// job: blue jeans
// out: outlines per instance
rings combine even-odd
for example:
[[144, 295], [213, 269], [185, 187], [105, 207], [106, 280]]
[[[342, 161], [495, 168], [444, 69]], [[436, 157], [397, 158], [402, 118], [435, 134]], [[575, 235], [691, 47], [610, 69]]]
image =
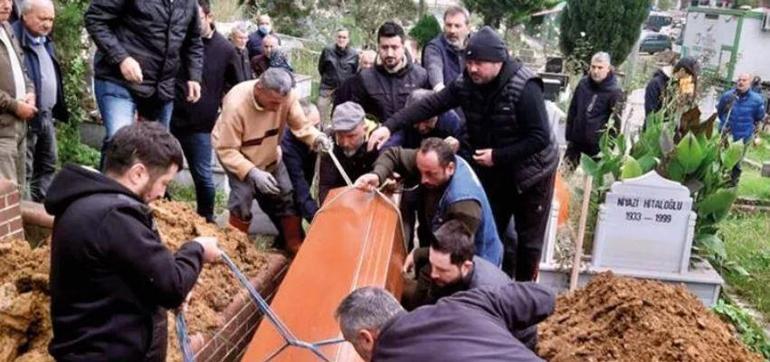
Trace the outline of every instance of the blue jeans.
[[214, 205], [216, 192], [212, 175], [212, 156], [211, 133], [181, 133], [175, 135], [181, 145], [189, 167], [190, 172], [194, 182], [196, 192], [197, 212], [209, 222], [214, 222]]
[[147, 120], [160, 122], [167, 128], [169, 127], [173, 106], [173, 101], [159, 101], [153, 102], [149, 100], [138, 99], [133, 96], [127, 88], [114, 82], [98, 78], [94, 80], [94, 91], [96, 100], [106, 131], [105, 138], [102, 149], [102, 159], [101, 166], [103, 166], [104, 152], [107, 148], [111, 139], [118, 130], [133, 123], [137, 115], [142, 118]]

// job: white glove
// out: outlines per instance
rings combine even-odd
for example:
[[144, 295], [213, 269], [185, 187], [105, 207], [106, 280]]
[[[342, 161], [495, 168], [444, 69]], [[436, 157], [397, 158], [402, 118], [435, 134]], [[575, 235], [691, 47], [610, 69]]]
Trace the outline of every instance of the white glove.
[[280, 188], [279, 190], [278, 184], [273, 175], [268, 172], [260, 170], [255, 167], [249, 171], [247, 176], [247, 180], [251, 183], [254, 188], [264, 194], [276, 195], [280, 193]]
[[330, 137], [326, 133], [322, 133], [314, 139], [313, 148], [314, 152], [324, 152], [328, 153], [332, 151], [333, 143]]

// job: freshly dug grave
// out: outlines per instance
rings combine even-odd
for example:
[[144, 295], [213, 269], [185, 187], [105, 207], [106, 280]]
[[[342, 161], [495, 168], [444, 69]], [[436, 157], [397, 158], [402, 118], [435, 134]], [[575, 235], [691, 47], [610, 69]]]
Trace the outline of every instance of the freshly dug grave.
[[732, 328], [703, 306], [699, 300], [682, 286], [675, 286], [658, 282], [616, 277], [608, 272], [597, 276], [583, 289], [558, 297], [555, 313], [539, 326], [538, 355], [551, 362], [585, 361], [763, 361], [760, 356], [750, 353], [735, 336]]
[[21, 361], [31, 362], [53, 361], [47, 352], [47, 346], [52, 336], [49, 314], [49, 293], [48, 288], [49, 262], [49, 249], [47, 245], [33, 250], [25, 240], [0, 241], [0, 362]]
[[[0, 362], [26, 362], [53, 361], [47, 352], [47, 346], [52, 337], [49, 309], [50, 298], [48, 290], [50, 251], [48, 242], [33, 250], [25, 240], [0, 241]], [[221, 229], [214, 225], [208, 224], [186, 204], [162, 200], [152, 205], [161, 239], [174, 251], [185, 242], [199, 236], [213, 236], [218, 238], [219, 245], [234, 261], [247, 277], [254, 277], [266, 263], [266, 258], [244, 234], [232, 229]], [[212, 334], [224, 324], [220, 314], [243, 289], [227, 267], [222, 263], [205, 266], [194, 289], [185, 315], [190, 336]], [[168, 361], [181, 361], [173, 316], [169, 312], [169, 330]]]
[[[265, 255], [256, 248], [254, 242], [249, 240], [247, 235], [231, 228], [221, 229], [215, 225], [206, 223], [188, 204], [163, 200], [152, 204], [155, 218], [162, 240], [172, 249], [176, 250], [185, 242], [199, 236], [212, 236], [217, 238], [219, 246], [235, 263], [248, 278], [254, 277], [266, 264]], [[233, 300], [244, 289], [227, 266], [222, 263], [205, 266], [192, 293], [185, 315], [190, 337], [199, 334], [212, 334], [225, 324], [221, 314]], [[175, 326], [170, 314], [169, 319], [169, 330], [168, 361], [181, 361]]]

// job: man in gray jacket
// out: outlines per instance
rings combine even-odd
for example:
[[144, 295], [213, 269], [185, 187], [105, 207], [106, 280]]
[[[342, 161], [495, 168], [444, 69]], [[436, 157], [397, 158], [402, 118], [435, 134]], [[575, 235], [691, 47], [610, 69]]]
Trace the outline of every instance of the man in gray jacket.
[[28, 77], [21, 48], [8, 21], [12, 11], [12, 0], [0, 0], [0, 45], [3, 49], [0, 53], [0, 177], [10, 180], [18, 184], [23, 192], [26, 175], [25, 158], [26, 152], [26, 137], [27, 121], [32, 119], [36, 114], [34, 88]]

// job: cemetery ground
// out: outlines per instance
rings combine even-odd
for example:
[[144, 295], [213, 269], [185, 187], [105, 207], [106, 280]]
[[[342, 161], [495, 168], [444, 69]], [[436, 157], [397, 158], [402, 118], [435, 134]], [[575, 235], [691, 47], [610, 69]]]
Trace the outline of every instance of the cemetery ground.
[[[763, 328], [765, 332], [764, 345], [765, 357], [770, 359], [770, 345], [767, 341], [766, 335], [770, 329], [770, 287], [770, 249], [770, 214], [766, 209], [759, 209], [754, 211], [734, 211], [722, 224], [720, 234], [725, 246], [726, 259], [723, 264], [740, 266], [742, 268], [718, 267], [728, 286], [726, 290], [735, 295], [759, 313], [755, 321], [737, 308], [733, 310], [728, 303], [720, 306], [715, 310], [732, 321], [738, 329], [744, 328], [744, 341], [751, 343], [748, 339], [759, 340], [762, 336], [758, 334]], [[758, 203], [770, 203], [770, 179], [761, 177], [760, 171], [744, 163], [744, 171], [738, 189], [740, 198], [758, 200]], [[770, 161], [770, 135], [764, 134], [760, 145], [751, 148], [747, 153], [747, 159], [761, 163]]]

